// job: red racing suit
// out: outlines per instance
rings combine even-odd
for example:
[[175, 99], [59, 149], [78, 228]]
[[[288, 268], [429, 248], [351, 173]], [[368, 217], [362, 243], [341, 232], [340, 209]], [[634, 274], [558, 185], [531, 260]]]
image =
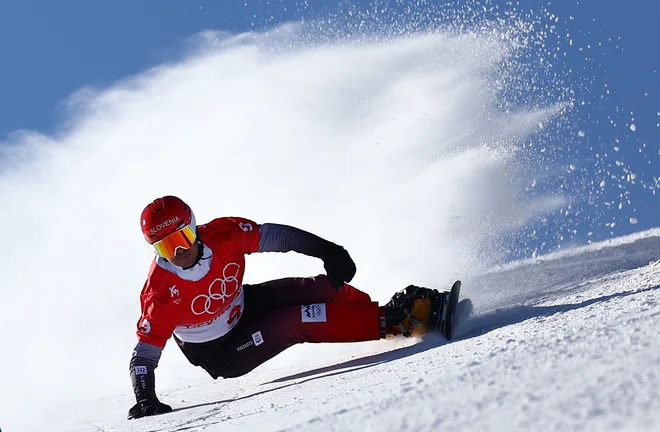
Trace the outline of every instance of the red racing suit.
[[226, 334], [237, 324], [244, 307], [244, 294], [242, 284], [245, 267], [245, 255], [259, 251], [260, 232], [256, 223], [243, 218], [222, 218], [198, 227], [198, 236], [206, 248], [210, 249], [212, 255], [207, 257], [203, 255], [201, 260], [209, 260], [210, 267], [204, 272], [194, 272], [176, 271], [175, 267], [165, 260], [154, 258], [149, 273], [140, 297], [142, 310], [137, 332], [138, 340], [162, 348], [173, 333], [180, 339], [187, 342], [206, 342]]
[[137, 323], [137, 344], [130, 362], [130, 373], [137, 401], [156, 398], [154, 371], [167, 340], [172, 336], [190, 362], [205, 369], [213, 378], [243, 375], [290, 346], [305, 342], [352, 342], [380, 339], [385, 311], [366, 294], [347, 284], [336, 291], [324, 275], [311, 278], [288, 278], [255, 285], [242, 285], [245, 268], [245, 255], [257, 252], [297, 252], [323, 259], [328, 248], [338, 246], [308, 232], [284, 225], [272, 224], [260, 225], [250, 220], [237, 217], [218, 218], [197, 228], [201, 254], [195, 265], [187, 269], [177, 267], [160, 257], [154, 258], [140, 297], [141, 315]]

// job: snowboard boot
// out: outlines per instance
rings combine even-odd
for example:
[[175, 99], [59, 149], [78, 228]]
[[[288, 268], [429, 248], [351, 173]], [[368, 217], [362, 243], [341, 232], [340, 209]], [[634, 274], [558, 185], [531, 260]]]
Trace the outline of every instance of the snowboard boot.
[[385, 306], [385, 314], [384, 319], [385, 323], [385, 334], [395, 335], [400, 334], [406, 337], [417, 336], [425, 333], [429, 328], [429, 323], [435, 328], [438, 313], [434, 311], [434, 307], [439, 304], [440, 293], [436, 290], [411, 285], [393, 295], [390, 301]]

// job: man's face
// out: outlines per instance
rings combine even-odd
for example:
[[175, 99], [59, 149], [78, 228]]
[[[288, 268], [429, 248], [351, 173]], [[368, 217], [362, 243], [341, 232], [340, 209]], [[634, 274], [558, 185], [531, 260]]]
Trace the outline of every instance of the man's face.
[[174, 257], [167, 260], [174, 265], [180, 267], [189, 267], [193, 265], [198, 255], [199, 248], [199, 244], [195, 241], [189, 249], [185, 249], [181, 247], [178, 248]]

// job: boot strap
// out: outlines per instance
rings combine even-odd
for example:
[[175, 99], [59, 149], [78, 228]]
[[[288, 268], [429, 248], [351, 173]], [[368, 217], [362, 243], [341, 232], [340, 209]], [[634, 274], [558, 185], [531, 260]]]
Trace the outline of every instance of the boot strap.
[[413, 322], [413, 324], [420, 326], [423, 324], [419, 319], [415, 318], [407, 308], [403, 308], [403, 311], [405, 315], [409, 318], [409, 320]]
[[402, 324], [398, 324], [397, 326], [401, 332], [404, 337], [411, 337], [411, 335], [406, 327]]

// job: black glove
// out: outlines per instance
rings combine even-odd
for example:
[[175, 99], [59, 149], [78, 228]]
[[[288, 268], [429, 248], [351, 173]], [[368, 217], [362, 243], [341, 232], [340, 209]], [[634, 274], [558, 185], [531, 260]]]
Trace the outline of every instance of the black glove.
[[355, 264], [347, 251], [342, 247], [331, 242], [325, 249], [323, 255], [324, 266], [328, 278], [333, 288], [338, 290], [352, 280], [356, 272], [356, 268]]
[[171, 406], [160, 402], [159, 399], [152, 399], [142, 400], [134, 405], [128, 412], [127, 419], [135, 419], [147, 416], [150, 416], [165, 413], [173, 411], [172, 410]]
[[158, 399], [155, 392], [155, 375], [154, 371], [155, 367], [153, 360], [134, 356], [130, 360], [130, 374], [135, 397], [137, 402], [129, 411], [127, 417], [129, 420], [163, 413], [171, 412], [172, 408], [168, 405], [161, 403]]

